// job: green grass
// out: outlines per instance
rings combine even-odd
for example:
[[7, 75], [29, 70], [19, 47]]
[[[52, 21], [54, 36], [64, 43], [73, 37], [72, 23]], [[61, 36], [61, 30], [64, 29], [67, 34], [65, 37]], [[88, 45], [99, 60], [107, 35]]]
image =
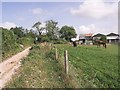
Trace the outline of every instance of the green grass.
[[[58, 51], [59, 59], [57, 60], [55, 60], [55, 49], [50, 50], [49, 46], [44, 47], [40, 46], [33, 46], [33, 48], [27, 58], [23, 59], [22, 61], [22, 65], [18, 73], [13, 79], [12, 81], [7, 84], [9, 85], [5, 86], [11, 88], [11, 87], [20, 88], [64, 88], [74, 88], [72, 87], [81, 88], [111, 88], [118, 87], [118, 47], [115, 45], [109, 45], [106, 49], [102, 47], [97, 48], [96, 46], [83, 46], [73, 47], [67, 44], [56, 44], [53, 46], [57, 47]], [[64, 70], [64, 63], [63, 65], [64, 59], [64, 50], [68, 50], [69, 57], [69, 71], [68, 75], [65, 75]]]
[[[23, 60], [22, 61], [22, 65], [20, 70], [18, 74], [17, 76], [16, 74], [16, 78], [15, 76], [12, 81], [5, 87], [7, 87], [12, 88], [10, 87], [21, 88], [36, 88], [34, 87], [39, 88], [53, 88], [51, 87], [55, 88], [64, 87], [64, 85], [61, 74], [61, 70], [62, 70], [57, 61], [53, 59], [54, 57], [50, 54], [54, 54], [53, 52], [47, 51], [50, 49], [48, 48], [36, 46], [34, 46], [30, 53], [28, 57]], [[51, 57], [48, 57], [48, 55], [51, 55]]]
[[[69, 59], [71, 63], [76, 68], [78, 72], [78, 78], [84, 80], [82, 81], [81, 81], [83, 84], [83, 87], [94, 87], [92, 86], [88, 86], [91, 84], [87, 83], [84, 83], [85, 82], [84, 81], [89, 82], [96, 86], [97, 87], [118, 87], [118, 46], [116, 45], [111, 45], [106, 48], [106, 49], [102, 47], [97, 48], [96, 46], [83, 46], [73, 47], [69, 45], [70, 46], [66, 45], [56, 45], [58, 48], [64, 51], [64, 50], [68, 50], [69, 55]], [[80, 75], [79, 73], [80, 70]], [[81, 74], [82, 71], [82, 76]]]

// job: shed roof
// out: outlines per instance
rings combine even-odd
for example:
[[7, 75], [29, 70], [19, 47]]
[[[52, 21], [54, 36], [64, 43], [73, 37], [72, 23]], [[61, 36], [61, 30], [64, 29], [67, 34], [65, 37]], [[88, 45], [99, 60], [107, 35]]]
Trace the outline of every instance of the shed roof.
[[119, 34], [111, 33], [106, 36], [119, 36]]
[[85, 36], [92, 36], [94, 34], [85, 34]]
[[106, 35], [102, 34], [99, 33], [93, 36], [94, 37], [99, 37], [104, 36]]

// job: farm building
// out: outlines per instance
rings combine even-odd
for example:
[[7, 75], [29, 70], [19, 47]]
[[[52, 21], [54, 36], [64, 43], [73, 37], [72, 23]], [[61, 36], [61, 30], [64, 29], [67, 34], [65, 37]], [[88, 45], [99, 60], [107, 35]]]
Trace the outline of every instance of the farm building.
[[80, 34], [79, 38], [80, 44], [84, 44], [85, 42], [85, 38], [84, 34]]
[[99, 34], [93, 35], [93, 40], [96, 38], [100, 39], [101, 36], [106, 36], [107, 40], [107, 43], [114, 44], [119, 42], [119, 34], [111, 33], [107, 35], [102, 34], [98, 33]]
[[70, 39], [73, 41], [78, 41], [80, 45], [81, 44], [90, 45], [94, 44], [94, 41], [96, 38], [99, 39], [103, 36], [106, 36], [107, 40], [107, 43], [113, 44], [114, 43], [118, 43], [119, 41], [119, 35], [114, 33], [111, 33], [107, 35], [101, 34], [100, 33], [96, 34], [92, 35], [94, 34], [80, 34], [78, 38], [78, 36], [75, 38]]
[[107, 36], [107, 42], [111, 44], [114, 44], [119, 42], [119, 34], [111, 33], [105, 36]]
[[86, 45], [92, 44], [92, 34], [80, 34], [79, 38], [80, 44], [88, 44]]
[[93, 40], [96, 38], [100, 39], [102, 36], [106, 36], [103, 34], [97, 33], [99, 34], [96, 34], [92, 36]]

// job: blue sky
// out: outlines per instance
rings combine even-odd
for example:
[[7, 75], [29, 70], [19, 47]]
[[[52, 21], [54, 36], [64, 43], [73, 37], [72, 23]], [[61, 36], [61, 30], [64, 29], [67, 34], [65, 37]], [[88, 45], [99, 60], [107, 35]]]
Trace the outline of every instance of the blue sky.
[[[106, 0], [108, 1], [106, 2], [102, 0], [97, 0], [100, 2], [93, 2], [93, 0], [86, 0], [79, 2], [15, 2], [12, 0], [13, 2], [6, 2], [2, 0], [2, 26], [8, 26], [6, 27], [17, 26], [21, 26], [24, 28], [28, 28], [30, 29], [35, 22], [39, 21], [44, 23], [46, 20], [50, 20], [51, 19], [57, 21], [58, 21], [58, 26], [60, 27], [66, 25], [73, 26], [78, 34], [85, 33], [98, 33], [98, 32], [102, 33], [106, 33], [115, 32], [117, 33], [118, 29], [117, 20], [118, 20], [117, 15], [117, 2], [115, 2], [115, 0], [113, 0], [114, 2], [111, 3], [112, 0], [110, 1]], [[27, 0], [29, 1], [31, 0]], [[90, 1], [92, 2], [89, 2]]]

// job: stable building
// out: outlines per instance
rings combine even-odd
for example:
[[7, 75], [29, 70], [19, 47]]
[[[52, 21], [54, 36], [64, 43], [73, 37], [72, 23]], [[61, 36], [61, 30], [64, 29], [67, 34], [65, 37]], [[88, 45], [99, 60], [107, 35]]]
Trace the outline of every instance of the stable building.
[[105, 36], [107, 36], [107, 42], [111, 44], [114, 44], [119, 43], [119, 34], [111, 33]]

